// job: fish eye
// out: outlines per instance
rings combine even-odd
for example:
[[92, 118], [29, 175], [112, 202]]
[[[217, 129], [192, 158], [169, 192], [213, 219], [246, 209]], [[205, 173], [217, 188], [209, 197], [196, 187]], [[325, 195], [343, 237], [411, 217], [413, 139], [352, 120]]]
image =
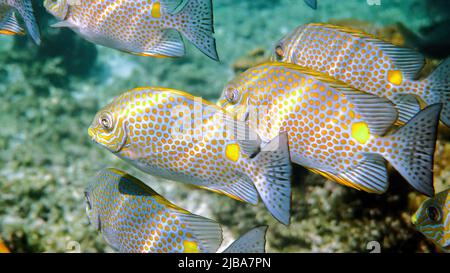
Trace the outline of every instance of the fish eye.
[[439, 222], [441, 219], [441, 215], [440, 211], [437, 207], [433, 206], [431, 206], [427, 208], [426, 212], [429, 219], [434, 222]]
[[238, 102], [239, 100], [239, 91], [235, 89], [231, 88], [228, 88], [225, 92], [226, 99], [231, 103], [234, 104]]
[[104, 129], [109, 131], [113, 129], [113, 124], [111, 116], [107, 113], [103, 113], [99, 118], [99, 123]]
[[281, 45], [277, 45], [275, 49], [276, 56], [278, 60], [282, 59], [284, 56], [284, 50], [282, 46]]

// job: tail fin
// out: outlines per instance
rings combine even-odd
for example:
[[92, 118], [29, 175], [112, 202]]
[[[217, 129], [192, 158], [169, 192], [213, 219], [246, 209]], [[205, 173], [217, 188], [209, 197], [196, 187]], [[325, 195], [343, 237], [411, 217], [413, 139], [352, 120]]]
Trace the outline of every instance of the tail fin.
[[435, 98], [427, 100], [427, 104], [431, 104], [439, 102], [443, 104], [443, 107], [440, 118], [443, 123], [450, 128], [450, 57], [441, 63], [435, 71], [428, 77], [429, 87], [431, 91], [430, 98]]
[[428, 196], [434, 196], [433, 173], [434, 154], [437, 135], [437, 129], [439, 122], [439, 114], [442, 108], [442, 104], [433, 104], [420, 112], [394, 134], [384, 137], [393, 142], [392, 149], [392, 153], [384, 155], [397, 171], [418, 191]]
[[256, 166], [257, 172], [254, 176], [254, 184], [262, 200], [272, 215], [283, 224], [288, 225], [290, 220], [291, 192], [291, 176], [292, 170], [288, 146], [288, 142], [286, 133], [282, 133], [265, 146], [256, 156], [253, 160], [254, 160]]
[[37, 45], [39, 45], [41, 41], [40, 39], [40, 35], [38, 26], [33, 13], [32, 3], [31, 0], [19, 0], [14, 2], [17, 4], [14, 7], [18, 12], [21, 16], [24, 22], [25, 22], [26, 28], [28, 33]]
[[213, 20], [213, 7], [212, 0], [189, 0], [178, 14], [180, 16], [187, 19], [186, 25], [180, 30], [187, 39], [192, 43], [201, 51], [213, 60], [220, 61], [217, 52], [215, 39], [213, 36], [214, 31]]
[[317, 0], [304, 0], [304, 1], [307, 5], [313, 9], [317, 9]]
[[243, 235], [223, 251], [223, 253], [265, 253], [265, 248], [266, 240], [265, 238], [268, 226], [260, 226], [262, 227], [257, 227], [249, 231]]

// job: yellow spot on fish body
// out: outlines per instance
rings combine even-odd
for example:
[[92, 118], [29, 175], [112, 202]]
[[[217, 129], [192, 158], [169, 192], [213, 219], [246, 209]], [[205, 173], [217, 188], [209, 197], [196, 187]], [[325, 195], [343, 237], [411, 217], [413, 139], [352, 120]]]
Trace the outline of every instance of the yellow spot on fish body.
[[402, 72], [398, 70], [390, 70], [388, 73], [388, 81], [393, 84], [396, 85], [401, 85], [403, 81], [403, 79]]
[[160, 18], [161, 16], [161, 6], [160, 2], [155, 2], [157, 3], [154, 3], [152, 7], [151, 14], [153, 18]]
[[183, 240], [184, 252], [185, 253], [199, 253], [199, 251], [198, 244], [196, 242], [192, 241], [185, 240], [184, 242]]
[[239, 159], [240, 150], [240, 146], [237, 144], [231, 144], [227, 145], [225, 153], [226, 153], [226, 157], [230, 160], [234, 162], [237, 162]]
[[353, 124], [351, 129], [352, 137], [359, 142], [359, 143], [364, 144], [368, 141], [370, 137], [370, 133], [368, 125], [364, 122], [358, 122], [360, 123], [355, 123]]

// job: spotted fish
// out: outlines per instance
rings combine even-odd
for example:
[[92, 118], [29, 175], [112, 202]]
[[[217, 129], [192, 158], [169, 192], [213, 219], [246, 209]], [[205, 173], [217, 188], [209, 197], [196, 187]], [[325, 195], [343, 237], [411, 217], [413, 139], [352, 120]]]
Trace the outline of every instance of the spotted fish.
[[132, 90], [121, 95], [97, 113], [88, 131], [93, 140], [113, 153], [146, 173], [194, 185], [224, 194], [235, 199], [253, 204], [258, 203], [258, 194], [274, 217], [285, 224], [289, 224], [290, 196], [291, 198], [290, 182], [291, 168], [285, 133], [279, 134], [264, 150], [260, 150], [259, 138], [242, 122], [236, 121], [222, 109], [213, 104], [180, 91], [156, 87], [147, 87]]
[[22, 18], [25, 24], [28, 33], [36, 44], [40, 45], [40, 36], [38, 27], [34, 16], [33, 11], [31, 0], [0, 0], [0, 34], [7, 35], [24, 35], [25, 31], [23, 29], [20, 25], [15, 14], [19, 14]]
[[214, 38], [212, 0], [85, 0], [81, 1], [71, 0], [45, 0], [44, 5], [48, 11], [60, 20], [54, 27], [66, 27], [71, 29], [82, 37], [91, 42], [137, 55], [156, 57], [181, 57], [185, 55], [185, 47], [180, 32], [202, 52], [214, 60], [218, 60]]
[[438, 120], [441, 105], [437, 104], [427, 108], [414, 117], [409, 123], [395, 132], [389, 131], [397, 118], [397, 111], [389, 100], [356, 90], [333, 78], [292, 64], [274, 63], [266, 63], [248, 70], [229, 83], [218, 103], [228, 111], [235, 114], [239, 120], [249, 120], [249, 126], [256, 130], [262, 141], [263, 145], [272, 139], [281, 132], [287, 132], [291, 161], [337, 182], [357, 189], [375, 193], [384, 193], [388, 186], [388, 178], [386, 166], [387, 159], [415, 189], [429, 196], [434, 194], [432, 170]]
[[[91, 223], [100, 231], [109, 245], [119, 252], [136, 253], [195, 253], [216, 252], [222, 241], [222, 231], [219, 224], [209, 219], [191, 213], [173, 204], [136, 178], [117, 169], [104, 169], [98, 173], [95, 179], [89, 184], [85, 193], [87, 214]], [[266, 227], [261, 227], [250, 231], [224, 251], [233, 253], [241, 251], [248, 252], [264, 252]]]
[[425, 62], [425, 58], [419, 53], [410, 49], [399, 47], [383, 41], [373, 36], [354, 29], [324, 24], [309, 24], [300, 26], [293, 32], [284, 37], [275, 47], [275, 56], [278, 61], [296, 64], [306, 68], [326, 74], [339, 80], [356, 89], [391, 100], [396, 106], [399, 112], [399, 125], [407, 122], [421, 110], [420, 101], [428, 105], [439, 103], [444, 103], [440, 121], [450, 127], [450, 59], [445, 60], [429, 77], [423, 80], [417, 80], [417, 76]]
[[413, 224], [415, 225], [417, 230], [424, 234], [428, 238], [448, 252], [450, 252], [450, 188], [444, 191], [439, 193], [434, 197], [426, 200], [420, 207], [417, 212], [413, 215], [412, 220]]

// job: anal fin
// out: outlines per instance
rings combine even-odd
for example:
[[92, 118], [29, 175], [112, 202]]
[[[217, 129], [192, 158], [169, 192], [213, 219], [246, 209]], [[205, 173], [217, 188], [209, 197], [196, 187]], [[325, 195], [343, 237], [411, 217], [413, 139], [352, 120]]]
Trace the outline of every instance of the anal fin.
[[420, 104], [414, 95], [396, 95], [392, 100], [396, 107], [399, 113], [397, 124], [401, 125], [406, 123], [414, 117], [421, 109]]
[[381, 155], [373, 154], [365, 154], [363, 158], [359, 164], [352, 169], [337, 176], [352, 184], [357, 189], [365, 191], [371, 193], [375, 193], [380, 194], [386, 192], [389, 185], [388, 180], [388, 174], [386, 165], [386, 161]]
[[225, 185], [223, 185], [219, 188], [213, 188], [201, 186], [199, 187], [202, 188], [225, 195], [231, 198], [242, 202], [246, 202], [255, 205], [258, 203], [258, 194], [252, 182], [246, 175], [243, 174], [236, 179], [236, 180]]
[[160, 37], [156, 43], [157, 44], [150, 47], [150, 48], [142, 52], [133, 52], [134, 54], [146, 56], [163, 57], [170, 57], [174, 58], [181, 57], [185, 55], [185, 47], [181, 36], [179, 32], [173, 29], [166, 29], [162, 31], [162, 32]]
[[25, 35], [24, 29], [20, 26], [18, 22], [16, 17], [12, 11], [6, 18], [3, 22], [0, 23], [0, 34], [9, 35]]

